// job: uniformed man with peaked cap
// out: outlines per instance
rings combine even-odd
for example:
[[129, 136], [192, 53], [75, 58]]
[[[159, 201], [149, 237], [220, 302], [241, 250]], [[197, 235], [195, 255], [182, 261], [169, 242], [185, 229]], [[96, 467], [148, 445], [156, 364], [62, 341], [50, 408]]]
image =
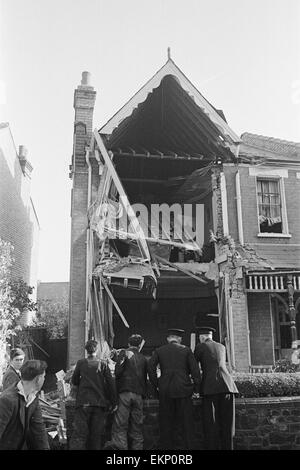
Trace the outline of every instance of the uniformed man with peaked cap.
[[[200, 371], [190, 348], [181, 344], [184, 330], [173, 328], [168, 330], [167, 339], [168, 344], [162, 346], [156, 349], [149, 361], [148, 366], [148, 373], [151, 382], [159, 394], [160, 449], [176, 449], [177, 445], [176, 440], [176, 432], [178, 427], [181, 429], [183, 449], [192, 449], [193, 429], [193, 423], [192, 396], [193, 392], [199, 390], [200, 380]], [[161, 375], [159, 380], [157, 374], [157, 367], [159, 364]]]
[[194, 353], [196, 359], [200, 364], [202, 372], [202, 379], [200, 389], [200, 394], [203, 395], [203, 414], [204, 444], [206, 449], [213, 450], [233, 449], [233, 441], [235, 421], [234, 394], [238, 393], [236, 386], [226, 366], [226, 351], [225, 346], [217, 342], [213, 341], [214, 328], [203, 326], [198, 329], [200, 342], [196, 347]]

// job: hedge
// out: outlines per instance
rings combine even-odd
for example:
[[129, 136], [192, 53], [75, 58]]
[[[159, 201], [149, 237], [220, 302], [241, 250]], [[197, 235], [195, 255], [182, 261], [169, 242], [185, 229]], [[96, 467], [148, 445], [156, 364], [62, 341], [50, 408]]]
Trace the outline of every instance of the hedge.
[[233, 377], [239, 392], [239, 397], [249, 398], [254, 397], [265, 397], [272, 396], [276, 397], [283, 396], [300, 396], [300, 373], [288, 373], [278, 372], [276, 373], [256, 373], [252, 374], [248, 373], [236, 373]]

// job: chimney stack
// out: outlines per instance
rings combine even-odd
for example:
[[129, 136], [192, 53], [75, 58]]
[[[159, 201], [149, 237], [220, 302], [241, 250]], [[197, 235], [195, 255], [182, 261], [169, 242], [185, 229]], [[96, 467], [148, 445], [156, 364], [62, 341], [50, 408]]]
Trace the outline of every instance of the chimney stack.
[[92, 130], [93, 114], [96, 96], [96, 92], [91, 84], [91, 74], [85, 70], [82, 74], [81, 84], [77, 88], [74, 93], [75, 124], [81, 124], [85, 125], [86, 129], [87, 139], [88, 140], [87, 145], [89, 144], [89, 139], [91, 138]]
[[90, 72], [86, 71], [85, 71], [83, 72], [82, 73], [81, 86], [91, 86], [90, 81], [91, 83], [91, 76]]
[[24, 175], [31, 179], [31, 175], [33, 168], [27, 157], [28, 152], [26, 147], [24, 145], [20, 145], [19, 147], [19, 151], [18, 156], [21, 167]]

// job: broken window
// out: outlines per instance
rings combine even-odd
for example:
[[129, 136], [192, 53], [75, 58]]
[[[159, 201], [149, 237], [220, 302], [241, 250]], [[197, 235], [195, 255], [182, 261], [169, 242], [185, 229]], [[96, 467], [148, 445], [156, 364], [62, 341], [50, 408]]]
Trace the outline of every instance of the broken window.
[[282, 214], [281, 198], [280, 189], [280, 181], [277, 179], [265, 179], [257, 179], [258, 208], [259, 227], [261, 233], [283, 233]]

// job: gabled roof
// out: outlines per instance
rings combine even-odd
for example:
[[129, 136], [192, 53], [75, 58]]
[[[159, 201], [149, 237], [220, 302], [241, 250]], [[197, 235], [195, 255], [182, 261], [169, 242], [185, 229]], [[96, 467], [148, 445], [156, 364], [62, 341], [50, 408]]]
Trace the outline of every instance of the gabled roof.
[[158, 88], [164, 77], [170, 75], [176, 78], [183, 90], [184, 90], [192, 97], [194, 101], [209, 118], [217, 128], [224, 139], [226, 141], [230, 144], [242, 142], [237, 134], [229, 127], [221, 112], [213, 107], [187, 78], [174, 62], [171, 58], [166, 63], [141, 89], [98, 131], [102, 134], [112, 134], [113, 130], [126, 118], [130, 116], [137, 107], [146, 100], [149, 94], [153, 92], [154, 89]]

